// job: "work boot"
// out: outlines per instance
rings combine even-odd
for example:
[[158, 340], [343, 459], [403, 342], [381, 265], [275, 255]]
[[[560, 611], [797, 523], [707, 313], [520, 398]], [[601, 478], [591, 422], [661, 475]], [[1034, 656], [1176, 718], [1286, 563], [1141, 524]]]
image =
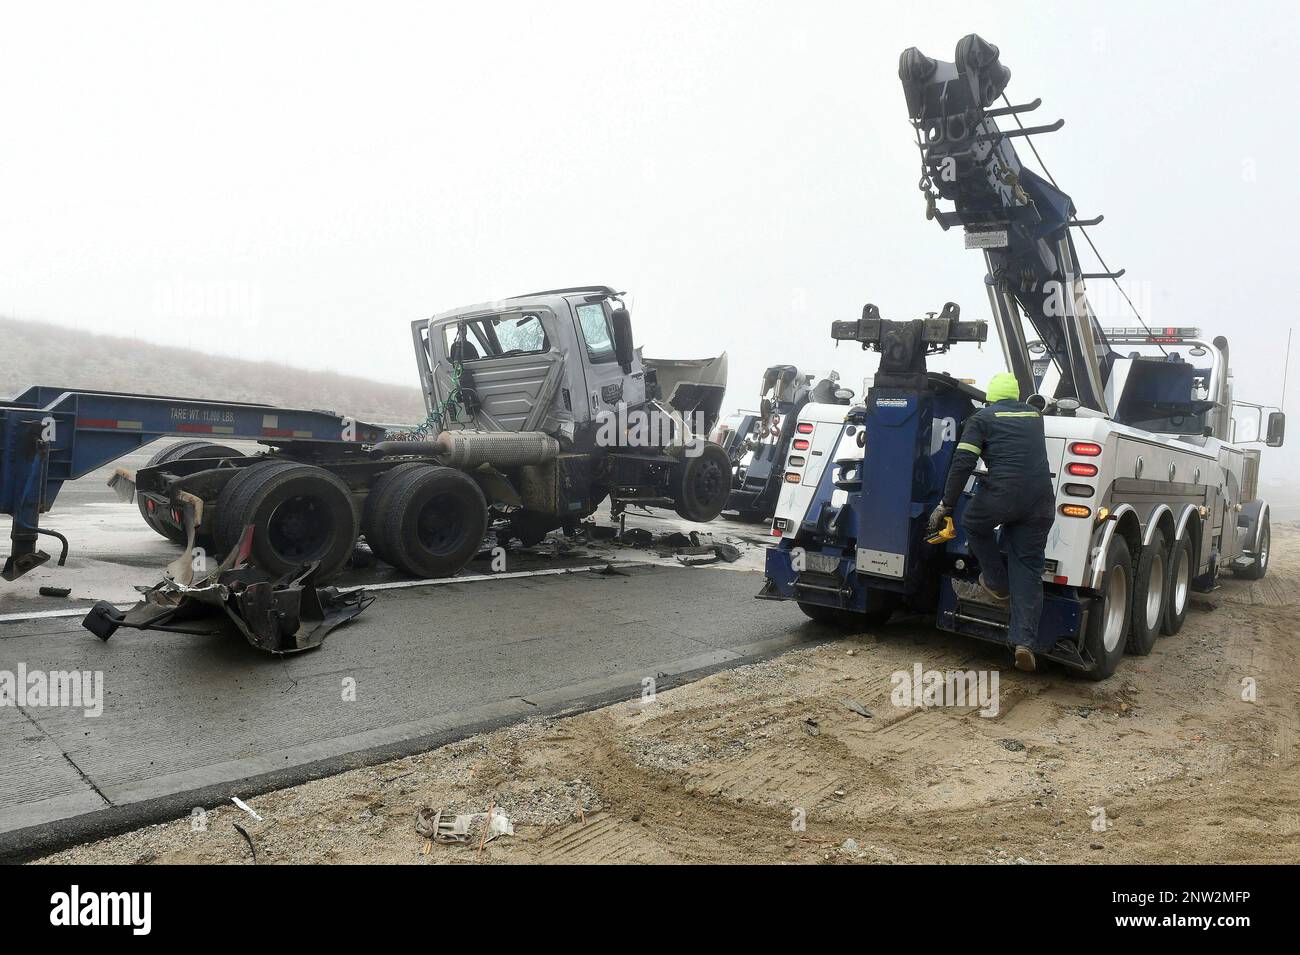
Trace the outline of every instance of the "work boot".
[[953, 581], [953, 592], [957, 595], [957, 599], [967, 603], [981, 603], [988, 607], [1005, 607], [1009, 600], [1004, 596], [1000, 596], [996, 590], [990, 590], [984, 584], [984, 578], [980, 576], [978, 584], [974, 581], [963, 581], [954, 576]]
[[1015, 665], [1016, 669], [1026, 672], [1034, 672], [1036, 669], [1036, 659], [1035, 655], [1031, 649], [1025, 646], [1016, 646], [1014, 651], [1015, 657]]
[[991, 601], [1000, 606], [1008, 606], [1010, 599], [1010, 594], [997, 591], [990, 587], [986, 581], [984, 575], [981, 573], [978, 579], [979, 586], [985, 593]]

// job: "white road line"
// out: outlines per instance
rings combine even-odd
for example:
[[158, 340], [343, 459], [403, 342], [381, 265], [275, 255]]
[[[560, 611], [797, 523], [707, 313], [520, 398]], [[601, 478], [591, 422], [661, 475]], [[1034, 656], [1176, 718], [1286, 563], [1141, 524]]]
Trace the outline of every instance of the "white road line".
[[602, 570], [611, 565], [621, 568], [636, 566], [647, 566], [647, 562], [634, 562], [614, 564], [609, 560], [597, 564], [514, 572], [505, 572], [442, 578], [392, 582], [341, 588], [340, 592], [350, 592], [358, 590], [372, 591], [410, 588], [504, 579], [568, 574]]
[[[0, 614], [0, 623], [25, 621], [31, 620], [78, 616], [83, 616], [90, 611], [91, 606], [84, 606], [79, 608], [42, 611], [36, 611], [21, 613]], [[119, 609], [125, 610], [134, 604], [117, 605]]]
[[[412, 588], [493, 580], [568, 574], [602, 570], [612, 564], [611, 560], [597, 564], [514, 572], [505, 572], [444, 578], [401, 581], [373, 584], [364, 584], [350, 587], [340, 588], [340, 592], [351, 592], [359, 590], [374, 591]], [[0, 623], [18, 622], [41, 619], [83, 616], [91, 610], [90, 605], [79, 608], [0, 614]], [[636, 566], [650, 566], [649, 562], [629, 562], [613, 565], [621, 569]], [[126, 610], [135, 604], [116, 604], [117, 609]]]

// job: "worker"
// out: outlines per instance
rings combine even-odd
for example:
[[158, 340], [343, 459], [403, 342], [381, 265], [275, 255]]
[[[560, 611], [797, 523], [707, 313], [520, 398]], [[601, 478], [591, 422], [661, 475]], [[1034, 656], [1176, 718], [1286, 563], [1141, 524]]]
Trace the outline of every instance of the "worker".
[[[1055, 514], [1055, 493], [1047, 457], [1041, 413], [1019, 399], [1020, 389], [1016, 376], [1004, 372], [993, 376], [986, 391], [986, 405], [968, 418], [953, 456], [941, 502], [931, 514], [929, 526], [932, 533], [941, 530], [978, 461], [983, 458], [988, 472], [981, 480], [973, 500], [966, 506], [962, 521], [970, 551], [980, 565], [978, 584], [953, 579], [954, 590], [960, 598], [1010, 607], [1009, 638], [1015, 648], [1016, 667], [1032, 671], [1036, 665], [1032, 647], [1036, 642], [1043, 602], [1042, 576], [1045, 562], [1045, 545]], [[1000, 524], [1008, 555], [1007, 566], [1003, 562], [995, 530]]]

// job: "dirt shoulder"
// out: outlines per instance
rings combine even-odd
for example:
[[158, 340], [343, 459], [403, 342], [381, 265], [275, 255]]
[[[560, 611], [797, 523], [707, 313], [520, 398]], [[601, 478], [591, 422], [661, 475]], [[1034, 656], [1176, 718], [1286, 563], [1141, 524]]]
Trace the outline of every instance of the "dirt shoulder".
[[[1083, 682], [1056, 668], [1037, 674], [1018, 674], [996, 650], [936, 632], [917, 619], [803, 649], [635, 701], [571, 717], [533, 720], [422, 754], [249, 799], [260, 821], [232, 805], [61, 852], [41, 861], [91, 863], [248, 863], [256, 846], [257, 862], [509, 863], [514, 862], [1295, 862], [1300, 859], [1300, 775], [1296, 744], [1300, 695], [1296, 615], [1300, 600], [1300, 528], [1275, 526], [1273, 566], [1263, 582], [1228, 579], [1212, 596], [1199, 598], [1181, 634], [1162, 638], [1149, 658], [1127, 657], [1114, 677], [1102, 684]], [[918, 663], [922, 670], [998, 670], [997, 715], [981, 716], [977, 708], [894, 706], [892, 673], [912, 673]], [[485, 814], [493, 804], [511, 819], [515, 832], [479, 847], [478, 822], [468, 845], [433, 844], [415, 831], [420, 809]], [[762, 614], [760, 603], [724, 611]], [[829, 633], [809, 622], [810, 639]]]

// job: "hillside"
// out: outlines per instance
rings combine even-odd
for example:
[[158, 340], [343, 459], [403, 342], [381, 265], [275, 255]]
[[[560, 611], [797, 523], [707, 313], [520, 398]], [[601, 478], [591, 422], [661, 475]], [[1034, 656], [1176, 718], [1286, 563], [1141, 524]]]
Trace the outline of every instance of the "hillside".
[[324, 371], [305, 370], [271, 362], [257, 362], [158, 345], [136, 339], [92, 334], [63, 326], [0, 318], [0, 397], [7, 398], [34, 384], [74, 388], [178, 395], [219, 400], [263, 402], [289, 408], [328, 409], [363, 420], [384, 423], [412, 423], [424, 420], [423, 402], [417, 388]]

